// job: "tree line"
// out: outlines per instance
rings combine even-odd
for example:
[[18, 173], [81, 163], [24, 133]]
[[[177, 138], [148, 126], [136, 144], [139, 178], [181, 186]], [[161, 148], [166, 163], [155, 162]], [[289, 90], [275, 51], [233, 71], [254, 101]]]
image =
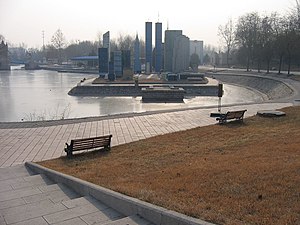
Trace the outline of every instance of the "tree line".
[[[266, 69], [268, 74], [272, 68], [277, 68], [279, 74], [285, 65], [289, 75], [291, 70], [292, 69], [299, 69], [300, 57], [300, 5], [298, 0], [296, 0], [296, 6], [289, 12], [286, 15], [282, 16], [277, 13], [272, 13], [268, 15], [260, 15], [259, 13], [255, 12], [248, 13], [242, 16], [235, 22], [230, 18], [224, 25], [219, 26], [218, 33], [219, 36], [223, 42], [226, 55], [226, 63], [228, 67], [232, 66], [232, 63], [236, 63], [245, 67], [248, 71], [251, 69], [257, 69], [259, 73], [262, 69]], [[238, 59], [233, 62], [233, 58]]]
[[[271, 69], [277, 68], [279, 74], [284, 68], [289, 74], [291, 70], [299, 70], [300, 66], [300, 7], [299, 0], [295, 0], [297, 4], [285, 15], [280, 15], [276, 12], [266, 15], [261, 15], [256, 12], [250, 12], [240, 17], [235, 21], [231, 18], [223, 25], [219, 25], [218, 34], [224, 45], [225, 57], [226, 63], [228, 67], [235, 66], [240, 66], [245, 67], [248, 71], [256, 68], [259, 72], [263, 69], [269, 73]], [[98, 33], [95, 41], [84, 41], [74, 40], [68, 43], [62, 31], [59, 28], [52, 36], [51, 41], [40, 49], [28, 48], [23, 44], [18, 47], [18, 52], [10, 51], [11, 58], [21, 60], [26, 60], [26, 52], [29, 52], [31, 57], [37, 61], [52, 61], [60, 63], [76, 56], [84, 56], [97, 55], [98, 48], [102, 46], [102, 33]], [[133, 50], [135, 37], [133, 36], [120, 34], [117, 38], [111, 40], [111, 51], [120, 50]], [[219, 57], [213, 46], [204, 46], [205, 57], [198, 60], [202, 63], [208, 63], [211, 61], [209, 55]], [[145, 44], [143, 40], [140, 40], [141, 57], [145, 58]], [[0, 33], [0, 41], [5, 39]], [[213, 62], [217, 64], [218, 59]]]
[[[84, 40], [86, 41], [74, 40], [68, 42], [62, 30], [58, 29], [51, 37], [51, 41], [40, 49], [36, 48], [29, 48], [23, 43], [18, 46], [14, 46], [13, 44], [9, 43], [10, 48], [9, 50], [10, 58], [14, 60], [25, 61], [28, 59], [28, 54], [33, 60], [41, 62], [43, 61], [61, 63], [73, 57], [80, 56], [96, 56], [98, 53], [98, 48], [103, 47], [102, 38], [102, 33], [98, 33], [95, 41]], [[134, 36], [128, 35], [119, 34], [118, 37], [110, 40], [111, 51], [122, 50], [132, 50], [133, 52], [135, 38]], [[144, 48], [145, 44], [143, 40], [140, 40], [141, 57], [144, 57], [145, 53]], [[0, 41], [5, 40], [4, 36], [0, 34]]]
[[[44, 50], [47, 59], [58, 59], [59, 64], [60, 63], [65, 60], [78, 56], [94, 56], [98, 54], [98, 48], [103, 47], [102, 38], [102, 33], [97, 33], [97, 41], [78, 41], [80, 40], [71, 41], [68, 45], [62, 32], [59, 28], [53, 35], [51, 39], [51, 43], [46, 46]], [[134, 36], [120, 34], [117, 38], [110, 40], [110, 45], [111, 51], [122, 50], [129, 50], [133, 51], [135, 38]], [[140, 46], [144, 46], [144, 42], [140, 39]], [[141, 49], [141, 55], [145, 55], [143, 47]]]

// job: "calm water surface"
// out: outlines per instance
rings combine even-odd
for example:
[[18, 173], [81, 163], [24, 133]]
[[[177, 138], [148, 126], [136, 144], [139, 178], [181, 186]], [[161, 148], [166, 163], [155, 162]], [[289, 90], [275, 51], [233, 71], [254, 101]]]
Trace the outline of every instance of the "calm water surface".
[[[218, 97], [199, 97], [184, 99], [184, 103], [141, 103], [141, 97], [134, 98], [132, 97], [83, 97], [69, 96], [67, 92], [83, 78], [95, 78], [96, 75], [65, 73], [59, 73], [52, 71], [38, 70], [34, 71], [16, 70], [10, 71], [0, 71], [0, 122], [5, 122], [31, 120], [38, 120], [85, 117], [132, 112], [139, 112], [169, 109], [184, 108], [217, 105], [218, 101]], [[262, 101], [262, 96], [256, 92], [240, 87], [229, 85], [224, 85], [224, 95], [222, 99], [222, 104], [235, 103], [245, 103]]]

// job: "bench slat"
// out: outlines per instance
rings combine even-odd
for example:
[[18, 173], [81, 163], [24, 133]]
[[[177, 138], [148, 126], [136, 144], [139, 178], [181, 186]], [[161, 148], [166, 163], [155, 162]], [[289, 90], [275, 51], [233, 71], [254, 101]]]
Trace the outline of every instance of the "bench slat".
[[109, 139], [108, 141], [99, 141], [91, 142], [87, 143], [87, 142], [83, 143], [79, 143], [77, 142], [78, 143], [73, 143], [73, 147], [80, 146], [85, 146], [100, 145], [105, 145], [110, 143]]
[[104, 143], [102, 144], [108, 143], [111, 141], [109, 140], [94, 140], [96, 141], [86, 142], [75, 142], [74, 141], [73, 146], [80, 145], [90, 145], [96, 144], [100, 144]]
[[109, 142], [108, 144], [94, 145], [87, 145], [73, 146], [73, 151], [84, 149], [89, 149], [101, 147], [105, 147], [109, 146]]

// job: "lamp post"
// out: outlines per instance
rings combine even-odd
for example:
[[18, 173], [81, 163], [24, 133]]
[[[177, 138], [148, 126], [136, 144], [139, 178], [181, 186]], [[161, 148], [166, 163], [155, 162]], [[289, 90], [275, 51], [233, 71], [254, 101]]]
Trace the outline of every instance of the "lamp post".
[[220, 83], [218, 85], [218, 98], [219, 96], [218, 105], [218, 111], [220, 114], [221, 110], [221, 99], [223, 95], [223, 85], [224, 84]]

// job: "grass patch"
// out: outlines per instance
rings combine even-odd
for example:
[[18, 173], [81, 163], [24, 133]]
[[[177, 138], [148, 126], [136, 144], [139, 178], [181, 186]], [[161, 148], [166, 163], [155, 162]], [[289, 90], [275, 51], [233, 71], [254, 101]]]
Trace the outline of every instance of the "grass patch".
[[97, 151], [84, 154], [79, 154], [70, 160], [65, 157], [39, 163], [44, 166], [146, 201], [195, 217], [220, 224], [300, 224], [300, 111], [300, 107], [290, 107], [283, 109], [288, 116], [277, 118], [264, 118], [257, 116], [245, 119], [243, 124], [233, 122], [225, 125], [213, 125], [159, 136], [140, 141], [114, 147], [109, 153]]

